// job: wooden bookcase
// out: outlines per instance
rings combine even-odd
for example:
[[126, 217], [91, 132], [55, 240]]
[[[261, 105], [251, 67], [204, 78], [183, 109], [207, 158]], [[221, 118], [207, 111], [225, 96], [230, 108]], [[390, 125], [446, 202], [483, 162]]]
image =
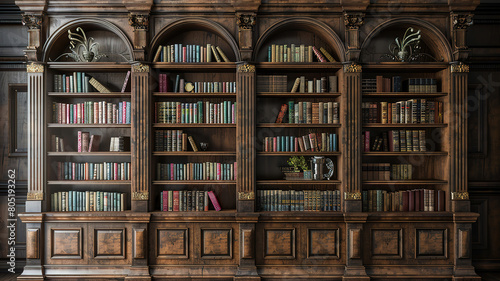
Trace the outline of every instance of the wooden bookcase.
[[[478, 215], [470, 212], [467, 189], [466, 95], [468, 66], [460, 63], [463, 49], [456, 49], [449, 39], [461, 40], [463, 34], [447, 25], [453, 5], [434, 5], [433, 14], [427, 14], [425, 3], [406, 4], [397, 16], [365, 17], [364, 13], [378, 12], [378, 6], [363, 0], [356, 7], [345, 4], [309, 5], [300, 8], [283, 3], [217, 2], [206, 4], [180, 3], [176, 6], [165, 3], [126, 6], [110, 1], [108, 7], [129, 12], [128, 18], [119, 12], [113, 17], [94, 9], [90, 1], [79, 2], [82, 14], [95, 17], [65, 20], [66, 10], [51, 5], [43, 19], [49, 23], [29, 29], [31, 44], [39, 45], [27, 49], [30, 117], [29, 189], [26, 213], [19, 215], [27, 225], [27, 265], [19, 280], [98, 278], [134, 280], [310, 280], [363, 280], [391, 278], [403, 280], [426, 278], [464, 280], [479, 280], [471, 264], [471, 225]], [[410, 99], [421, 99], [444, 102], [443, 122], [436, 124], [389, 124], [363, 122], [363, 104], [369, 102], [396, 102]], [[132, 111], [130, 124], [60, 124], [52, 122], [52, 102], [74, 103], [101, 100], [112, 102], [130, 101]], [[368, 211], [363, 209], [363, 193], [370, 190], [401, 191], [422, 188], [445, 192], [445, 210], [432, 212]], [[336, 211], [264, 211], [258, 196], [265, 190], [299, 191], [303, 190], [338, 191], [340, 203]], [[125, 212], [51, 212], [51, 192], [101, 190], [126, 193]], [[234, 122], [217, 123], [159, 122], [159, 102], [198, 103], [230, 101], [234, 105]], [[57, 161], [125, 161], [131, 163], [130, 181], [73, 181], [56, 179], [55, 168]], [[173, 180], [159, 177], [158, 164], [215, 162], [236, 164], [235, 180]], [[372, 138], [388, 130], [425, 130], [427, 151], [409, 152], [363, 151], [363, 131], [371, 131]], [[440, 62], [381, 62], [379, 58], [391, 41], [409, 26], [422, 30], [424, 50]], [[337, 102], [339, 121], [327, 124], [275, 122], [282, 104], [290, 102]], [[336, 133], [337, 147], [336, 151], [264, 151], [263, 142], [265, 137], [306, 135], [310, 133]], [[164, 62], [154, 59], [159, 47], [172, 44], [220, 46], [230, 62]], [[335, 171], [331, 180], [284, 179], [281, 168], [290, 156], [322, 156], [333, 160]], [[214, 191], [223, 211], [218, 212], [209, 204], [209, 211], [161, 211], [161, 191]], [[68, 50], [67, 32], [79, 26], [100, 42], [100, 52], [111, 54], [100, 62], [53, 61]], [[362, 80], [379, 77], [430, 78], [438, 80], [438, 90], [426, 93], [384, 91], [362, 92]], [[303, 44], [327, 49], [336, 62], [318, 62], [313, 54], [313, 62], [268, 62], [269, 46]], [[113, 93], [61, 93], [53, 89], [54, 75], [86, 72], [111, 88]], [[363, 179], [363, 163], [414, 164], [413, 180]], [[166, 130], [180, 130], [193, 138], [200, 151], [194, 152], [189, 143], [180, 152], [157, 149], [156, 133]], [[186, 82], [235, 82], [235, 92], [226, 93], [201, 90], [195, 93], [172, 90], [178, 76]], [[337, 90], [324, 92], [291, 91], [295, 79], [302, 76], [307, 80], [333, 76], [337, 78]], [[100, 152], [75, 152], [78, 130], [103, 135]], [[285, 76], [286, 87], [278, 91], [262, 90], [259, 78], [266, 75]], [[131, 152], [108, 152], [109, 137], [121, 135], [131, 137]], [[64, 152], [51, 151], [52, 134], [63, 136], [67, 147]], [[129, 92], [119, 93], [127, 71], [131, 71]], [[17, 1], [24, 12], [35, 9], [25, 0]], [[164, 75], [168, 76], [170, 88], [160, 89]], [[200, 142], [208, 142], [208, 150], [201, 151]], [[473, 6], [459, 9], [474, 10]]]

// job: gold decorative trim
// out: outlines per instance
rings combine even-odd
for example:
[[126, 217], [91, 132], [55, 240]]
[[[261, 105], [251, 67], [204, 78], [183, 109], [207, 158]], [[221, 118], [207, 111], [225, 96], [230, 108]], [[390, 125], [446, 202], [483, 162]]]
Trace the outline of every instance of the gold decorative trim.
[[147, 192], [133, 192], [132, 195], [132, 200], [135, 201], [143, 201], [148, 200], [149, 196], [149, 193]]
[[38, 201], [43, 200], [43, 193], [39, 192], [28, 192], [27, 196], [27, 200]]
[[129, 25], [133, 27], [136, 30], [143, 30], [147, 31], [149, 27], [149, 15], [145, 14], [129, 14]]
[[347, 29], [359, 29], [364, 23], [364, 18], [365, 14], [361, 13], [354, 13], [348, 14], [350, 13], [344, 13], [344, 23]]
[[40, 64], [33, 63], [29, 64], [26, 67], [28, 73], [43, 73], [44, 71], [44, 65]]
[[255, 65], [245, 64], [241, 65], [239, 65], [238, 68], [238, 72], [255, 72]]
[[464, 63], [461, 63], [457, 64], [452, 64], [451, 69], [452, 72], [455, 73], [468, 73], [469, 71], [469, 65], [463, 64]]
[[238, 195], [238, 199], [241, 200], [253, 200], [255, 199], [254, 192], [239, 192]]
[[357, 64], [351, 63], [353, 64], [345, 64], [344, 67], [344, 72], [347, 73], [354, 73], [361, 72], [362, 70], [362, 66]]
[[150, 69], [148, 65], [140, 64], [134, 64], [136, 65], [132, 65], [132, 72], [150, 72]]
[[472, 21], [473, 14], [456, 14], [452, 12], [451, 13], [451, 19], [453, 27], [453, 29], [466, 29], [473, 24], [473, 19]]
[[451, 199], [454, 200], [469, 200], [469, 193], [467, 192], [451, 192]]
[[361, 192], [345, 192], [344, 195], [344, 199], [347, 200], [359, 200], [363, 199], [361, 197]]
[[240, 29], [245, 30], [251, 30], [255, 24], [256, 23], [255, 20], [256, 18], [254, 14], [239, 14], [241, 15], [237, 15], [237, 23]]

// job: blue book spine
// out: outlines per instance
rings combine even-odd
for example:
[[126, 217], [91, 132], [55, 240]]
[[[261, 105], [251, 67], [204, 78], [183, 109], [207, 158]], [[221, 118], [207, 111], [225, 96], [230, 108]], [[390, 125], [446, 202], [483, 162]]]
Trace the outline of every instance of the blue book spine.
[[282, 151], [281, 148], [281, 136], [277, 136], [277, 147], [276, 151], [278, 152]]
[[284, 138], [285, 147], [285, 151], [288, 152], [290, 151], [290, 145], [289, 136], [284, 136], [283, 140]]
[[131, 102], [127, 102], [126, 105], [126, 123], [129, 124], [131, 123]]
[[123, 107], [122, 102], [119, 102], [118, 107], [118, 123], [121, 124], [122, 122], [123, 111]]
[[272, 53], [272, 48], [270, 45], [268, 48], [268, 62], [271, 62], [272, 56], [271, 51]]
[[337, 151], [337, 135], [335, 134], [334, 133], [332, 137], [333, 147], [333, 151]]
[[196, 45], [196, 62], [201, 62], [201, 47], [200, 45]]

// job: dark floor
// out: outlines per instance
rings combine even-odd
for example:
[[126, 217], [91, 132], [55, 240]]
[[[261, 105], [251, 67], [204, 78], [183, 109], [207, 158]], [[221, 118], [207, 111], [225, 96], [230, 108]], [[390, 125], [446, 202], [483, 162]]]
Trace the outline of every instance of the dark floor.
[[10, 273], [0, 273], [0, 280], [3, 281], [15, 281], [17, 276], [21, 275], [19, 274], [21, 273], [17, 274], [19, 273], [14, 274]]

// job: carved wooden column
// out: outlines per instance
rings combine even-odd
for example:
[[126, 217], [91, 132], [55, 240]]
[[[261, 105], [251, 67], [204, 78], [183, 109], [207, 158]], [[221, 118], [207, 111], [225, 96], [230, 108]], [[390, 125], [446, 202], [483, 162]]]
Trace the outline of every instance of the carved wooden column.
[[479, 214], [466, 212], [458, 212], [454, 214], [454, 231], [455, 235], [454, 240], [454, 266], [453, 279], [454, 281], [461, 280], [481, 280], [481, 278], [476, 274], [472, 265], [472, 224], [476, 221]]
[[148, 258], [148, 246], [149, 242], [147, 230], [151, 215], [148, 212], [143, 218], [131, 224], [132, 230], [132, 265], [130, 268], [128, 275], [124, 280], [140, 280], [142, 281], [151, 280], [151, 277], [149, 273]]
[[27, 65], [28, 83], [28, 134], [29, 138], [28, 143], [28, 190], [26, 208], [26, 212], [41, 212], [44, 198], [45, 185], [47, 180], [46, 176], [45, 149], [46, 141], [45, 121], [46, 117], [45, 106], [44, 81], [44, 65], [36, 63], [31, 63]]
[[260, 280], [260, 276], [258, 275], [256, 266], [255, 262], [256, 228], [256, 224], [258, 220], [258, 214], [254, 213], [250, 213], [242, 214], [238, 213], [236, 218], [239, 224], [239, 254], [240, 252], [239, 260], [240, 260], [237, 274], [234, 278], [234, 280], [242, 281], [245, 280], [253, 281]]
[[450, 180], [452, 207], [452, 211], [459, 211], [466, 212], [470, 211], [468, 188], [467, 165], [467, 98], [468, 78], [469, 66], [461, 63], [452, 65], [451, 70], [450, 114], [450, 160]]
[[343, 122], [342, 146], [344, 146], [343, 157], [344, 168], [342, 172], [343, 173], [344, 199], [344, 212], [359, 212], [362, 210], [361, 199], [361, 134], [361, 79], [361, 66], [356, 64], [344, 64], [343, 92], [345, 96], [342, 105], [345, 109], [346, 113]]
[[468, 27], [473, 23], [472, 19], [473, 15], [469, 13], [459, 13], [451, 12], [450, 16], [451, 24], [451, 30], [453, 47], [453, 51], [454, 59], [462, 61], [467, 59], [469, 51], [468, 47], [466, 43], [466, 32]]
[[44, 280], [42, 263], [43, 263], [43, 253], [45, 252], [43, 248], [44, 243], [43, 226], [43, 221], [44, 215], [39, 213], [24, 213], [19, 215], [23, 223], [26, 223], [26, 264], [21, 275], [16, 280]]
[[346, 224], [346, 263], [343, 280], [370, 280], [370, 277], [368, 277], [362, 260], [363, 238], [363, 224], [366, 223], [368, 213], [355, 212], [344, 213], [344, 217]]
[[145, 50], [147, 46], [148, 38], [149, 18], [149, 14], [137, 14], [131, 13], [129, 16], [129, 23], [134, 29], [133, 45], [134, 47], [134, 59], [137, 61], [145, 61]]
[[347, 47], [347, 60], [354, 61], [358, 61], [360, 52], [359, 28], [364, 24], [364, 19], [365, 13], [352, 13], [344, 12], [345, 35]]
[[238, 35], [238, 39], [241, 55], [243, 61], [247, 61], [251, 60], [251, 57], [253, 49], [253, 28], [255, 25], [255, 20], [256, 16], [255, 13], [237, 13]]
[[255, 66], [247, 63], [238, 64], [236, 77], [237, 85], [237, 124], [236, 128], [237, 132], [236, 147], [237, 173], [237, 179], [236, 184], [238, 200], [237, 205], [238, 212], [253, 212], [255, 207], [255, 161], [256, 157], [255, 142]]
[[43, 46], [43, 35], [42, 31], [43, 15], [42, 11], [35, 13], [27, 13], [23, 14], [22, 23], [28, 27], [28, 43], [27, 50], [25, 50], [25, 54], [29, 62], [30, 61], [39, 61], [39, 55], [40, 47]]
[[151, 99], [149, 91], [149, 74], [150, 70], [149, 65], [137, 64], [132, 66], [132, 81], [131, 85], [132, 97], [131, 139], [132, 179], [131, 183], [132, 201], [132, 211], [148, 211], [148, 203], [151, 181], [150, 177], [151, 173], [150, 161], [151, 149], [150, 141], [151, 120], [150, 116], [151, 104]]

